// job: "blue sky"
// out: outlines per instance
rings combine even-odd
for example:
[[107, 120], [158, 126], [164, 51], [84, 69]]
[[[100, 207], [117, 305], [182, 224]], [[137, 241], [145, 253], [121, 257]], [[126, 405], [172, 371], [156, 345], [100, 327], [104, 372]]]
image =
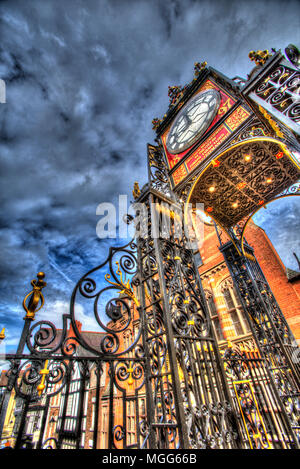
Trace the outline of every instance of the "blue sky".
[[[42, 269], [46, 274], [45, 307], [38, 317], [59, 322], [60, 315], [68, 312], [69, 298], [76, 282], [88, 270], [106, 259], [110, 240], [99, 240], [96, 235], [96, 207], [103, 202], [116, 203], [119, 194], [127, 194], [130, 200], [134, 181], [138, 180], [141, 187], [146, 181], [146, 143], [155, 141], [151, 123], [153, 117], [162, 117], [168, 106], [168, 85], [185, 85], [192, 79], [194, 62], [203, 60], [229, 77], [239, 76], [246, 77], [253, 65], [248, 58], [249, 50], [283, 48], [290, 43], [300, 44], [300, 3], [296, 1], [211, 1], [79, 0], [9, 0], [0, 3], [0, 77], [7, 82], [7, 103], [0, 105], [0, 150], [2, 207], [0, 242], [1, 251], [0, 306], [0, 327], [6, 326], [8, 348], [15, 348], [22, 323], [22, 299], [29, 290], [31, 279]], [[298, 241], [299, 204], [289, 205], [284, 202], [272, 217], [271, 205], [259, 219], [290, 268], [297, 268], [290, 251]], [[88, 311], [80, 310], [79, 315], [87, 327], [91, 327]]]

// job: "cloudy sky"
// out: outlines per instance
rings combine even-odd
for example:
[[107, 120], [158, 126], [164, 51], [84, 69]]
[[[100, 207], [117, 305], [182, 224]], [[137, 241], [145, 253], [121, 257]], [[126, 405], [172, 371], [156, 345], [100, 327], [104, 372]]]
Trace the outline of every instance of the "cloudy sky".
[[[256, 1], [96, 0], [3, 0], [0, 4], [0, 77], [6, 81], [7, 104], [0, 104], [1, 224], [0, 240], [1, 258], [1, 284], [0, 327], [6, 326], [8, 348], [14, 348], [22, 323], [22, 299], [29, 290], [31, 280], [40, 269], [46, 272], [47, 286], [45, 290], [46, 305], [39, 317], [55, 320], [68, 311], [68, 303], [73, 287], [82, 274], [105, 259], [111, 240], [99, 240], [96, 235], [96, 207], [103, 202], [116, 202], [119, 194], [127, 194], [130, 202], [133, 183], [137, 179], [142, 186], [146, 181], [146, 144], [154, 140], [151, 122], [154, 117], [162, 117], [168, 106], [168, 85], [183, 85], [192, 80], [194, 62], [203, 60], [229, 77], [246, 76], [254, 65], [248, 60], [248, 52], [253, 49], [283, 49], [289, 43], [300, 44], [300, 3], [296, 1]], [[281, 226], [268, 208], [260, 221], [274, 231], [274, 242], [280, 241], [285, 262], [292, 268], [297, 268], [292, 256], [288, 253], [298, 241], [295, 234], [283, 236]], [[295, 233], [299, 210], [295, 204], [273, 209], [274, 214], [285, 216], [290, 233]], [[89, 324], [88, 312], [80, 311], [81, 317]]]

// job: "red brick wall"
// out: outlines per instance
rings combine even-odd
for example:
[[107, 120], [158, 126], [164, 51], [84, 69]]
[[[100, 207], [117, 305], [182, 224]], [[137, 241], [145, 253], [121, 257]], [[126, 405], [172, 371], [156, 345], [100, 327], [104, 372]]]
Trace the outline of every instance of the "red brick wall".
[[[247, 242], [253, 247], [257, 259], [279, 305], [283, 312], [296, 339], [300, 340], [300, 280], [289, 282], [287, 278], [285, 267], [271, 242], [263, 229], [255, 225], [253, 221], [250, 221], [246, 230], [246, 236]], [[214, 226], [204, 225], [204, 232], [205, 238], [203, 244], [200, 248], [200, 251], [203, 263], [199, 270], [200, 275], [209, 269], [211, 269], [225, 260], [218, 248], [219, 244]]]

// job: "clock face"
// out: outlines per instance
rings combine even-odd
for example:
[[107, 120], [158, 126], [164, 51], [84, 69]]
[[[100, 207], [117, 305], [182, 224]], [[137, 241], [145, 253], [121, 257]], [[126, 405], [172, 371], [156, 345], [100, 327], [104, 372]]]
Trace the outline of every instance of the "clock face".
[[216, 115], [220, 102], [220, 95], [218, 91], [214, 89], [210, 89], [198, 94], [187, 103], [176, 118], [171, 128], [167, 138], [166, 145], [169, 152], [174, 154], [182, 152], [191, 146], [207, 129]]

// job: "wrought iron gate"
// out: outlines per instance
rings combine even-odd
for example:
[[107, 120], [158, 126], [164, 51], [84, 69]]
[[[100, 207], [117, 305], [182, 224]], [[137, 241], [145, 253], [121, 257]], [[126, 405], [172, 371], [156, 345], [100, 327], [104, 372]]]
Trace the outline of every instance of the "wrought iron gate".
[[[296, 389], [296, 369], [288, 359], [290, 355], [289, 344], [283, 343], [287, 328], [278, 312], [258, 308], [261, 292], [248, 301], [246, 292], [258, 286], [248, 280], [250, 273], [240, 256], [231, 263], [229, 257], [238, 255], [232, 250], [225, 256], [241, 294], [245, 310], [248, 314], [254, 337], [253, 347], [234, 347], [230, 345], [220, 353], [208, 312], [205, 297], [186, 234], [177, 230], [177, 218], [181, 216], [182, 206], [171, 192], [168, 177], [159, 147], [148, 146], [149, 185], [138, 195], [135, 221], [137, 233], [136, 240], [121, 248], [111, 248], [107, 260], [81, 278], [73, 291], [69, 314], [63, 315], [63, 328], [58, 330], [49, 320], [35, 321], [35, 315], [43, 303], [42, 289], [46, 286], [41, 273], [32, 283], [33, 289], [23, 302], [26, 313], [23, 331], [17, 353], [6, 357], [10, 362], [6, 389], [2, 397], [0, 426], [3, 438], [9, 438], [14, 448], [156, 448], [165, 449], [188, 448], [242, 448], [297, 447], [295, 411], [298, 395]], [[95, 317], [98, 329], [88, 332], [81, 329], [78, 312], [82, 306]], [[14, 435], [5, 435], [9, 408], [14, 408]], [[162, 214], [169, 223], [159, 223]], [[286, 387], [281, 395], [281, 377]], [[277, 330], [279, 316], [282, 332]], [[274, 300], [268, 293], [268, 304]]]

